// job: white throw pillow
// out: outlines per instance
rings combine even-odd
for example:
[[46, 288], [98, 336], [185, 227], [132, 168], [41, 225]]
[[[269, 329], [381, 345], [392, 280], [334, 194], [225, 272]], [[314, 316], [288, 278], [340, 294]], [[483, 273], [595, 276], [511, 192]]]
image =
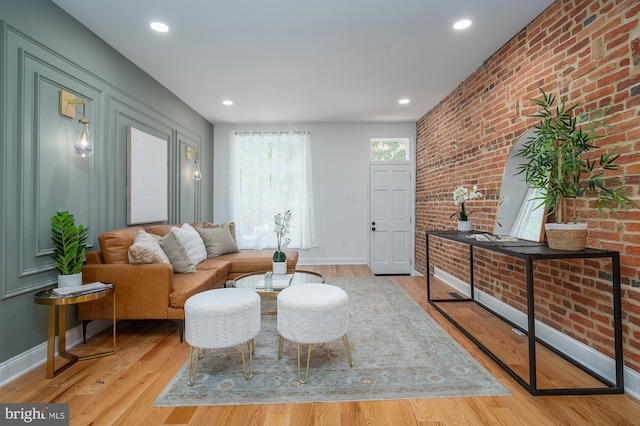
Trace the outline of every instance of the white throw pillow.
[[154, 264], [159, 263], [166, 264], [170, 264], [170, 260], [165, 254], [158, 241], [154, 236], [142, 230], [137, 233], [133, 244], [129, 247], [128, 252], [129, 263], [134, 264]]
[[193, 264], [196, 265], [207, 259], [207, 251], [203, 241], [198, 232], [191, 226], [187, 223], [184, 223], [181, 228], [172, 228], [175, 234], [180, 240]]

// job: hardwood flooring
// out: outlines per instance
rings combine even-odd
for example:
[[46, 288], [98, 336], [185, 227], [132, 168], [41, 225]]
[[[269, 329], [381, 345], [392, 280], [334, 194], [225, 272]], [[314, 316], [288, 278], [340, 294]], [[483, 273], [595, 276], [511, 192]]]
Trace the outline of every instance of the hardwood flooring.
[[[626, 395], [540, 397], [532, 396], [426, 302], [425, 277], [391, 277], [426, 310], [448, 332], [492, 374], [511, 391], [511, 396], [420, 399], [326, 403], [196, 407], [152, 407], [154, 400], [188, 358], [189, 346], [185, 343], [179, 345], [176, 326], [170, 321], [119, 321], [118, 326], [117, 353], [113, 356], [79, 362], [52, 379], [46, 379], [44, 364], [1, 388], [0, 399], [3, 403], [70, 403], [71, 425], [368, 425], [581, 425], [637, 425], [640, 421], [640, 401]], [[457, 304], [462, 311], [456, 313], [465, 316], [486, 344], [508, 353], [510, 362], [526, 365], [526, 355], [521, 344], [504, 326], [467, 304]], [[543, 352], [538, 356], [542, 359], [540, 367], [547, 382], [555, 386], [568, 386], [590, 380], [578, 372], [570, 371]], [[300, 266], [301, 268], [318, 272], [327, 277], [364, 277], [373, 276], [365, 265], [338, 265], [334, 266]], [[108, 348], [110, 341], [109, 329], [89, 340], [86, 350], [95, 351], [99, 345]], [[79, 345], [71, 350], [79, 354], [83, 345]], [[57, 363], [62, 364], [64, 360], [57, 358]]]

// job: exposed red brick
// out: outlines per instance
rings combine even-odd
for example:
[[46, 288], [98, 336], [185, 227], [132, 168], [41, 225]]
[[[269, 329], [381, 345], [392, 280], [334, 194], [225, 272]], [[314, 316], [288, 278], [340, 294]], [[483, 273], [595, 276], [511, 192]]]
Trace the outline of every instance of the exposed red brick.
[[[460, 184], [478, 184], [488, 197], [474, 203], [474, 225], [479, 230], [492, 232], [502, 177], [502, 171], [512, 145], [536, 120], [526, 116], [535, 112], [537, 107], [527, 98], [539, 98], [539, 87], [574, 102], [583, 103], [582, 112], [599, 108], [609, 109], [611, 129], [602, 132], [593, 155], [599, 155], [613, 147], [621, 153], [619, 170], [607, 172], [607, 176], [619, 180], [629, 187], [633, 199], [640, 200], [640, 147], [640, 38], [637, 32], [640, 27], [640, 3], [627, 0], [614, 1], [578, 0], [555, 3], [499, 50], [440, 103], [417, 122], [416, 159], [416, 270], [424, 271], [424, 229], [454, 229], [455, 221], [449, 219], [452, 210], [451, 191]], [[570, 261], [535, 261], [535, 277], [537, 318], [552, 327], [610, 356], [611, 346], [611, 264], [606, 258]], [[623, 286], [624, 338], [625, 364], [640, 373], [640, 288], [631, 287], [640, 281], [640, 210], [634, 207], [618, 215], [604, 211], [602, 217], [590, 200], [580, 200], [576, 205], [577, 216], [589, 224], [588, 244], [593, 247], [619, 251], [621, 255], [621, 281]], [[479, 250], [475, 254], [476, 266], [474, 270], [477, 288], [509, 304], [526, 313], [526, 293], [523, 261]], [[430, 240], [430, 256], [435, 265], [465, 281], [469, 278], [468, 249], [452, 243], [435, 243]]]

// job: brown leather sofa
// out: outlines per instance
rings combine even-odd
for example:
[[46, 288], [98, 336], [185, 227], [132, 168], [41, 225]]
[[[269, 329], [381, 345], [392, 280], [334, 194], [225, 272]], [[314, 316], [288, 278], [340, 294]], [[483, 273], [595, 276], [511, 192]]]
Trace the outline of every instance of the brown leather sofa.
[[[195, 273], [174, 273], [172, 264], [129, 264], [128, 250], [139, 231], [144, 230], [152, 234], [163, 236], [168, 233], [173, 225], [156, 225], [145, 228], [133, 227], [105, 232], [99, 236], [100, 251], [87, 252], [86, 263], [82, 268], [84, 282], [98, 282], [112, 283], [115, 288], [117, 320], [162, 319], [173, 320], [178, 326], [180, 341], [183, 342], [184, 318], [184, 303], [191, 296], [200, 292], [224, 286], [227, 281], [246, 273], [271, 269], [273, 250], [242, 250], [237, 253], [230, 253], [208, 258], [197, 265]], [[83, 337], [86, 336], [86, 326], [92, 320], [111, 320], [113, 310], [112, 295], [98, 300], [78, 305], [78, 318], [83, 321]], [[298, 252], [290, 249], [287, 253], [287, 269], [295, 269], [298, 258]], [[195, 228], [201, 224], [190, 224]]]

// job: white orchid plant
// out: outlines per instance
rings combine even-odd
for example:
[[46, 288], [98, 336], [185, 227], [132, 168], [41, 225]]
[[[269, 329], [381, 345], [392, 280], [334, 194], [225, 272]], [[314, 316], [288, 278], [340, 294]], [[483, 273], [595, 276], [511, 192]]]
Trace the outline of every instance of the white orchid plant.
[[471, 190], [463, 186], [460, 186], [453, 191], [454, 204], [459, 207], [459, 211], [454, 212], [450, 217], [451, 218], [457, 216], [459, 221], [468, 221], [470, 216], [473, 212], [466, 212], [465, 202], [469, 200], [480, 199], [484, 196], [482, 193], [478, 191], [478, 186], [475, 184]]
[[286, 262], [286, 255], [284, 251], [288, 246], [291, 240], [288, 237], [289, 229], [289, 222], [291, 215], [291, 210], [287, 210], [284, 214], [279, 213], [274, 216], [274, 231], [277, 237], [277, 249], [273, 256], [273, 262]]

